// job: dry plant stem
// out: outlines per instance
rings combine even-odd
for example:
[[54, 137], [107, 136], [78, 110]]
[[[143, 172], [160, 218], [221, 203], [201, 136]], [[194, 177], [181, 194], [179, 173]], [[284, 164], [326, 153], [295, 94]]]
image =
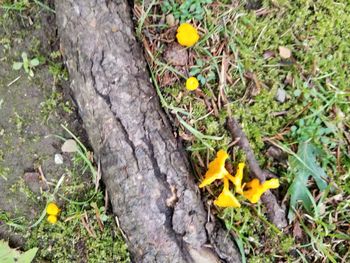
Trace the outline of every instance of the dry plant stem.
[[[238, 140], [237, 145], [244, 151], [246, 155], [248, 165], [252, 174], [262, 182], [264, 182], [266, 179], [265, 173], [260, 167], [250, 146], [249, 142], [245, 134], [237, 121], [232, 117], [228, 117], [226, 125], [231, 135], [233, 140]], [[267, 210], [267, 214], [270, 221], [274, 224], [280, 229], [288, 225], [286, 219], [285, 212], [278, 203], [276, 198], [270, 190], [264, 193], [261, 199]]]

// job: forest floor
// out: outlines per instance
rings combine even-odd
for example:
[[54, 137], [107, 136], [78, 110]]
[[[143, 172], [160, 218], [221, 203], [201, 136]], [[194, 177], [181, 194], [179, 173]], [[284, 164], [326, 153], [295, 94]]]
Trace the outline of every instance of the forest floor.
[[[181, 4], [175, 0], [154, 1], [135, 1], [133, 12], [136, 20], [135, 31], [144, 47], [153, 82], [163, 105], [174, 126], [174, 130], [187, 149], [199, 184], [218, 149], [228, 150], [233, 167], [246, 160], [245, 154], [237, 148], [225, 126], [228, 109], [243, 127], [261, 167], [279, 178], [281, 186], [273, 191], [288, 216], [288, 226], [280, 230], [268, 221], [264, 204], [251, 204], [239, 196], [240, 208], [219, 208], [212, 204], [222, 187], [219, 183], [212, 185], [201, 192], [209, 210], [222, 220], [241, 253], [243, 262], [350, 262], [350, 256], [350, 101], [349, 75], [350, 55], [350, 4], [347, 0], [333, 1], [295, 0], [234, 1], [188, 0]], [[37, 261], [70, 262], [129, 262], [127, 248], [112, 216], [102, 187], [96, 188], [97, 167], [93, 163], [86, 138], [67, 87], [68, 75], [62, 63], [52, 6], [36, 1], [0, 1], [0, 239], [9, 239], [11, 246], [20, 246], [25, 250], [38, 247]], [[200, 37], [198, 44], [184, 50], [176, 44], [176, 30], [181, 22], [189, 22], [198, 30]], [[58, 222], [52, 226], [45, 219], [45, 205], [53, 199], [62, 210]], [[185, 89], [185, 80], [193, 75], [200, 81], [200, 88], [190, 92]], [[73, 139], [79, 145], [72, 154], [61, 150], [66, 139]], [[245, 181], [249, 176], [249, 169], [245, 169]]]
[[[98, 170], [93, 161], [93, 153], [88, 150], [88, 142], [69, 92], [68, 74], [63, 64], [60, 52], [53, 6], [39, 1], [0, 1], [0, 239], [8, 240], [12, 247], [20, 247], [25, 250], [37, 247], [36, 262], [129, 262], [129, 254], [111, 211], [103, 186], [96, 187], [98, 174]], [[45, 214], [45, 208], [49, 201], [53, 201], [62, 209], [57, 224], [49, 224]], [[0, 256], [4, 252], [0, 245]]]
[[[350, 89], [349, 85], [350, 45], [348, 38], [350, 34], [350, 2], [346, 0], [334, 1], [285, 0], [245, 1], [200, 1], [196, 0], [180, 1], [169, 0], [161, 1], [135, 1], [134, 10], [137, 36], [143, 44], [153, 81], [163, 106], [172, 120], [179, 139], [186, 145], [198, 182], [202, 180], [209, 162], [213, 160], [218, 150], [228, 150], [233, 166], [246, 161], [245, 153], [237, 148], [225, 126], [229, 111], [241, 124], [261, 167], [280, 179], [280, 187], [273, 191], [288, 216], [288, 226], [280, 230], [269, 222], [266, 216], [266, 209], [261, 203], [251, 204], [239, 196], [242, 207], [221, 209], [212, 203], [223, 187], [220, 183], [212, 185], [201, 192], [210, 211], [216, 214], [223, 221], [235, 240], [245, 262], [350, 262], [350, 230]], [[176, 42], [176, 31], [180, 24], [186, 22], [197, 28], [201, 39], [192, 47], [184, 49]], [[185, 90], [185, 82], [191, 75], [199, 79], [200, 87], [194, 91]], [[249, 168], [245, 173], [245, 181], [249, 176]]]

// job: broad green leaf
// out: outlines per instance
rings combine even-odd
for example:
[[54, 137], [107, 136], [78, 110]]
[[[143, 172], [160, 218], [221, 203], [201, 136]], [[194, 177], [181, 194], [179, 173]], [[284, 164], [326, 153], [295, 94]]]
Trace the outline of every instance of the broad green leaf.
[[17, 262], [20, 263], [28, 263], [32, 262], [38, 250], [38, 248], [33, 248], [29, 250], [20, 255], [20, 257], [19, 257]]
[[288, 217], [289, 221], [293, 220], [295, 215], [294, 211], [296, 207], [298, 201], [302, 201], [302, 205], [309, 213], [312, 211], [313, 203], [315, 203], [309, 190], [307, 187], [307, 183], [310, 176], [313, 177], [320, 191], [324, 191], [327, 186], [327, 181], [325, 180], [327, 176], [323, 169], [320, 166], [317, 160], [317, 156], [318, 152], [316, 147], [309, 142], [304, 142], [299, 144], [299, 148], [297, 153], [291, 156], [289, 161], [291, 170], [294, 175], [294, 178], [292, 183], [287, 192], [290, 194], [290, 208], [288, 213]]
[[30, 61], [30, 65], [33, 67], [38, 66], [40, 63], [38, 59], [36, 58], [35, 58]]
[[16, 263], [14, 262], [23, 263], [31, 263], [33, 260], [37, 252], [38, 248], [33, 248], [23, 253], [22, 253], [18, 250], [10, 248], [7, 243], [3, 240], [0, 240], [0, 262], [3, 263]]
[[14, 62], [12, 68], [15, 70], [20, 70], [22, 67], [23, 63], [21, 62]]
[[314, 178], [319, 189], [322, 191], [327, 187], [327, 176], [323, 169], [320, 167], [317, 161], [317, 156], [318, 152], [316, 147], [312, 144], [309, 142], [304, 142], [299, 145], [298, 154], [303, 162], [304, 163], [300, 163], [300, 165], [299, 170], [307, 172]]

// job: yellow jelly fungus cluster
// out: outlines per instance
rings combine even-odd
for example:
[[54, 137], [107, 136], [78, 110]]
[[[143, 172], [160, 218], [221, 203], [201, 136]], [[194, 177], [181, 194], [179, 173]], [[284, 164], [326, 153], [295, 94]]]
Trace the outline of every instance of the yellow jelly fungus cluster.
[[220, 207], [234, 207], [236, 208], [241, 206], [237, 199], [232, 193], [229, 188], [230, 181], [235, 187], [235, 193], [242, 195], [246, 198], [252, 203], [257, 203], [263, 193], [269, 189], [279, 188], [279, 183], [278, 179], [272, 179], [265, 182], [261, 184], [258, 179], [254, 179], [247, 183], [242, 185], [243, 173], [244, 168], [245, 164], [239, 162], [237, 171], [235, 176], [233, 176], [226, 170], [225, 165], [226, 159], [228, 158], [228, 154], [224, 150], [220, 150], [217, 154], [216, 158], [211, 162], [209, 163], [208, 170], [205, 175], [205, 177], [199, 187], [202, 188], [211, 184], [216, 180], [223, 180], [224, 186], [222, 192], [214, 202], [214, 204]]
[[190, 47], [194, 45], [199, 39], [199, 35], [196, 29], [192, 25], [187, 23], [183, 23], [178, 27], [177, 32], [176, 38], [177, 38], [179, 44], [183, 46]]
[[192, 77], [191, 77], [187, 79], [186, 84], [186, 89], [190, 91], [192, 91], [198, 88], [199, 84], [198, 80], [196, 79], [198, 78]]
[[59, 208], [55, 203], [51, 202], [47, 205], [46, 210], [46, 212], [48, 216], [47, 219], [48, 222], [52, 224], [55, 224], [57, 222], [57, 218], [61, 210]]

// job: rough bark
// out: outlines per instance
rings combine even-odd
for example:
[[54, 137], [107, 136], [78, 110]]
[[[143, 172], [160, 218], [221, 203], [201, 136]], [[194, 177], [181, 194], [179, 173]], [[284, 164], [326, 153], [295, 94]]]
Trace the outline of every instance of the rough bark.
[[151, 83], [140, 47], [134, 36], [130, 10], [126, 0], [113, 1], [103, 0], [56, 0], [57, 21], [61, 40], [61, 47], [70, 75], [72, 90], [92, 146], [101, 163], [102, 175], [110, 197], [114, 213], [118, 218], [122, 229], [125, 233], [134, 262], [219, 262], [223, 260], [227, 262], [239, 262], [240, 258], [231, 239], [226, 236], [226, 232], [217, 224], [209, 232], [206, 228], [207, 215], [200, 198], [198, 190], [194, 182], [184, 153], [172, 134], [170, 125], [160, 106], [157, 96]]

